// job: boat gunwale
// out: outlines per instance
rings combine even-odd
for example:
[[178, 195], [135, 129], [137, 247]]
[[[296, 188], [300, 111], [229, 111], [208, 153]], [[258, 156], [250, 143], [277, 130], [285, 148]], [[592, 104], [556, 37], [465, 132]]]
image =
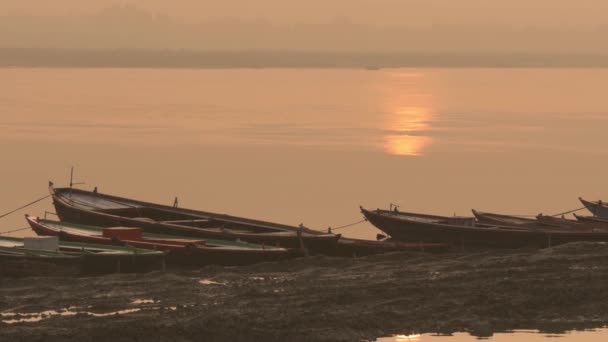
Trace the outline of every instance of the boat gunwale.
[[[361, 210], [367, 218], [366, 212], [374, 216], [381, 216], [395, 221], [421, 225], [428, 227], [442, 228], [451, 230], [451, 231], [474, 232], [498, 232], [506, 234], [519, 234], [532, 236], [535, 235], [554, 235], [558, 236], [579, 235], [604, 235], [608, 236], [608, 231], [592, 231], [570, 230], [569, 231], [552, 229], [533, 229], [522, 227], [518, 227], [495, 225], [490, 225], [470, 227], [468, 226], [443, 223], [434, 223], [421, 221], [409, 220], [402, 216], [390, 215], [391, 211], [383, 210], [369, 210], [361, 207]], [[410, 214], [422, 216], [426, 214], [419, 214], [403, 212], [399, 212], [397, 213], [406, 215]], [[440, 217], [440, 216], [429, 215], [435, 218]], [[450, 217], [445, 217], [443, 218], [447, 219]]]
[[[195, 216], [200, 216], [201, 219], [209, 218], [218, 220], [227, 221], [238, 224], [244, 224], [254, 226], [261, 228], [269, 228], [286, 231], [297, 232], [299, 228], [294, 226], [267, 221], [246, 218], [224, 214], [203, 211], [185, 208], [176, 208], [171, 206], [121, 197], [98, 192], [94, 194], [103, 198], [108, 198], [115, 201], [133, 203], [141, 206], [140, 208], [147, 208], [166, 210], [167, 212], [179, 214], [186, 213]], [[50, 192], [54, 199], [61, 197], [64, 203], [68, 200], [63, 198], [62, 193], [70, 191], [85, 194], [92, 194], [93, 192], [81, 189], [73, 188], [57, 188], [51, 183], [49, 187]], [[325, 233], [305, 227], [304, 232], [319, 235], [324, 235], [333, 236], [336, 234], [329, 234]], [[86, 211], [92, 211], [109, 215], [123, 217], [119, 215], [115, 215], [98, 210], [79, 208], [78, 209]], [[153, 221], [157, 224], [170, 225], [192, 228], [192, 227], [162, 222], [164, 221]], [[194, 228], [197, 229], [205, 229], [203, 228]]]
[[[136, 200], [100, 193], [94, 195], [110, 198], [117, 201], [126, 201], [142, 205], [142, 209], [146, 207], [163, 210], [173, 213], [180, 214], [186, 213], [192, 215], [204, 215], [200, 218], [210, 218], [237, 224], [241, 224], [259, 227], [269, 229], [275, 229], [279, 232], [291, 232], [292, 234], [282, 236], [278, 235], [273, 236], [271, 232], [252, 233], [233, 231], [227, 228], [224, 234], [227, 238], [268, 237], [294, 239], [299, 228], [281, 224], [238, 217], [222, 214], [218, 214], [183, 208], [176, 208], [169, 206]], [[74, 210], [79, 210], [90, 214], [104, 216], [104, 217], [129, 221], [135, 224], [145, 222], [136, 218], [117, 215], [99, 210], [88, 209], [74, 206], [61, 193], [69, 191], [76, 192], [83, 194], [90, 194], [93, 192], [85, 190], [72, 188], [55, 188], [52, 182], [49, 182], [49, 189], [54, 201], [59, 201], [65, 206]], [[206, 232], [212, 234], [217, 234], [218, 232], [202, 227], [194, 227], [183, 225], [168, 223], [151, 219], [147, 224], [154, 224], [189, 232], [195, 233]], [[332, 240], [336, 241], [341, 238], [341, 234], [332, 234], [316, 231], [309, 228], [304, 228], [302, 238], [306, 240]], [[236, 218], [236, 220], [230, 218]]]
[[[157, 242], [142, 240], [143, 241], [129, 240], [122, 240], [127, 246], [118, 246], [100, 243], [82, 243], [88, 245], [95, 244], [103, 247], [108, 246], [130, 248], [147, 252], [163, 253], [175, 250], [189, 250], [190, 245], [194, 246], [193, 250], [203, 252], [207, 251], [230, 252], [242, 252], [266, 254], [281, 254], [288, 253], [289, 249], [271, 246], [267, 246], [245, 243], [247, 242], [238, 242], [238, 244], [244, 244], [249, 246], [235, 245], [228, 241], [226, 245], [219, 245], [215, 246], [211, 245], [183, 244], [172, 244], [169, 242]], [[55, 227], [40, 221], [37, 217], [28, 216], [27, 219], [30, 225], [39, 227], [42, 229], [60, 234], [62, 232], [61, 228]], [[94, 239], [94, 240], [111, 242], [112, 240], [101, 235], [86, 235], [66, 232], [67, 236], [78, 237], [85, 239]], [[154, 247], [165, 248], [165, 251], [158, 250], [154, 250]], [[144, 245], [150, 247], [134, 247], [135, 244]], [[86, 226], [77, 224], [68, 223], [69, 225]], [[93, 228], [98, 228], [93, 226], [87, 226]], [[59, 222], [60, 226], [63, 222]]]

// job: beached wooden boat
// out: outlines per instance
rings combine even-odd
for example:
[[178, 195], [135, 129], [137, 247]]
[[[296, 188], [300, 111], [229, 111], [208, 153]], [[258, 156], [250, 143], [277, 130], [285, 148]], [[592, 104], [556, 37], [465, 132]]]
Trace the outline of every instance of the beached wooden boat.
[[547, 226], [557, 227], [565, 229], [574, 229], [589, 230], [601, 228], [607, 228], [608, 226], [604, 227], [600, 225], [586, 223], [577, 220], [567, 219], [563, 217], [558, 217], [539, 214], [535, 219], [541, 224]]
[[584, 206], [596, 217], [601, 218], [608, 219], [608, 205], [604, 202], [600, 200], [601, 201], [588, 201], [584, 199], [579, 197], [579, 199]]
[[421, 242], [423, 241], [413, 242], [405, 242], [391, 239], [387, 239], [378, 241], [349, 238], [341, 238], [334, 250], [330, 255], [348, 257], [356, 257], [397, 252], [404, 252], [408, 251], [415, 252], [440, 253], [448, 251], [451, 246], [445, 243]]
[[473, 209], [472, 212], [479, 223], [494, 225], [507, 226], [523, 227], [532, 229], [536, 228], [541, 229], [546, 229], [547, 227], [551, 227], [567, 229], [592, 229], [594, 227], [583, 224], [575, 220], [571, 220], [559, 217], [549, 216], [540, 214], [533, 218], [509, 215], [491, 213], [481, 212]]
[[585, 224], [589, 224], [596, 228], [608, 229], [608, 219], [601, 218], [592, 216], [586, 216], [574, 214], [575, 218], [580, 222]]
[[69, 242], [59, 242], [57, 250], [49, 250], [26, 248], [22, 238], [9, 237], [3, 236], [0, 240], [0, 276], [38, 276], [95, 275], [113, 273], [145, 272], [164, 269], [165, 252], [128, 247]]
[[500, 214], [483, 212], [473, 209], [472, 212], [478, 222], [487, 224], [509, 226], [522, 226], [526, 227], [535, 228], [542, 225], [536, 220], [537, 219], [518, 216]]
[[27, 221], [36, 233], [43, 236], [58, 236], [63, 241], [74, 241], [110, 245], [125, 245], [154, 250], [167, 251], [166, 259], [168, 264], [179, 265], [201, 266], [214, 264], [233, 266], [288, 259], [301, 255], [301, 251], [297, 250], [258, 245], [243, 242], [220, 240], [203, 240], [191, 237], [183, 237], [148, 233], [144, 234], [140, 228], [130, 228], [122, 227], [106, 228], [41, 219], [36, 217], [26, 216]]
[[252, 219], [157, 204], [102, 194], [95, 191], [88, 191], [70, 188], [55, 188], [51, 182], [49, 188], [58, 215], [62, 221], [105, 227], [115, 226], [136, 227], [142, 228], [145, 232], [200, 237], [198, 238], [225, 240], [240, 240], [258, 244], [278, 246], [288, 248], [299, 248], [303, 246], [312, 253], [322, 253], [333, 249], [340, 238], [340, 234], [325, 234], [303, 227], [302, 228]]
[[388, 234], [395, 240], [411, 241], [445, 242], [463, 248], [470, 246], [515, 248], [528, 246], [545, 247], [576, 241], [608, 241], [608, 231], [582, 230], [570, 230], [548, 227], [544, 229], [531, 229], [523, 227], [509, 227], [479, 223], [475, 222], [474, 218], [449, 217], [382, 210], [369, 210], [361, 208], [362, 213], [372, 224]]

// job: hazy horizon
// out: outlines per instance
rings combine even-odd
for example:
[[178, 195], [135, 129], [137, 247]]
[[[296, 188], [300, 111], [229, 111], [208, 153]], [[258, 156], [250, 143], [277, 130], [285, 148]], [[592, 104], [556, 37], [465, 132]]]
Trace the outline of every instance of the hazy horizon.
[[275, 0], [266, 0], [250, 3], [230, 0], [221, 3], [186, 0], [176, 2], [132, 0], [101, 0], [94, 3], [84, 3], [72, 0], [62, 0], [35, 5], [14, 0], [6, 0], [0, 7], [0, 48], [130, 49], [251, 50], [348, 51], [371, 52], [416, 52], [442, 51], [448, 53], [484, 52], [493, 53], [515, 52], [548, 53], [608, 53], [604, 38], [608, 32], [608, 24], [605, 20], [608, 4], [597, 0], [573, 1], [568, 0], [554, 1], [543, 0], [532, 3], [520, 0], [502, 3], [473, 0], [455, 2], [444, 0], [419, 1], [375, 0], [346, 1], [342, 0], [287, 3]]

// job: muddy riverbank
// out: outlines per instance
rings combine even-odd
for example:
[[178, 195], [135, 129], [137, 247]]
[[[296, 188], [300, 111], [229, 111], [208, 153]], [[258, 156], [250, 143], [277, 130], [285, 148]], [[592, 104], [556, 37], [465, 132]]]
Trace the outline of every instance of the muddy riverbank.
[[0, 278], [0, 332], [7, 341], [134, 341], [149, 340], [176, 341], [360, 341], [400, 333], [412, 333], [468, 331], [480, 337], [510, 329], [537, 329], [554, 332], [577, 328], [599, 327], [608, 323], [608, 243], [575, 243], [542, 250], [488, 251], [434, 255], [399, 253], [354, 259], [315, 257], [243, 267], [213, 267], [175, 272], [81, 278]]

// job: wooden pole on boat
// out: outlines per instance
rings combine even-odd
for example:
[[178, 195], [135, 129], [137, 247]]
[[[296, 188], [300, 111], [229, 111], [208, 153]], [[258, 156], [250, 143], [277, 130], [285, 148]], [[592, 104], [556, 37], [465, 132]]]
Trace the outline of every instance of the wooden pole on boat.
[[304, 227], [302, 223], [300, 223], [300, 224], [297, 231], [297, 236], [299, 241], [300, 247], [306, 257], [308, 257], [309, 256], [308, 251], [305, 247], [304, 242], [302, 236], [303, 229]]
[[70, 189], [72, 189], [74, 185], [78, 185], [85, 184], [84, 182], [80, 182], [74, 183], [73, 178], [74, 171], [74, 167], [72, 165], [70, 173]]

